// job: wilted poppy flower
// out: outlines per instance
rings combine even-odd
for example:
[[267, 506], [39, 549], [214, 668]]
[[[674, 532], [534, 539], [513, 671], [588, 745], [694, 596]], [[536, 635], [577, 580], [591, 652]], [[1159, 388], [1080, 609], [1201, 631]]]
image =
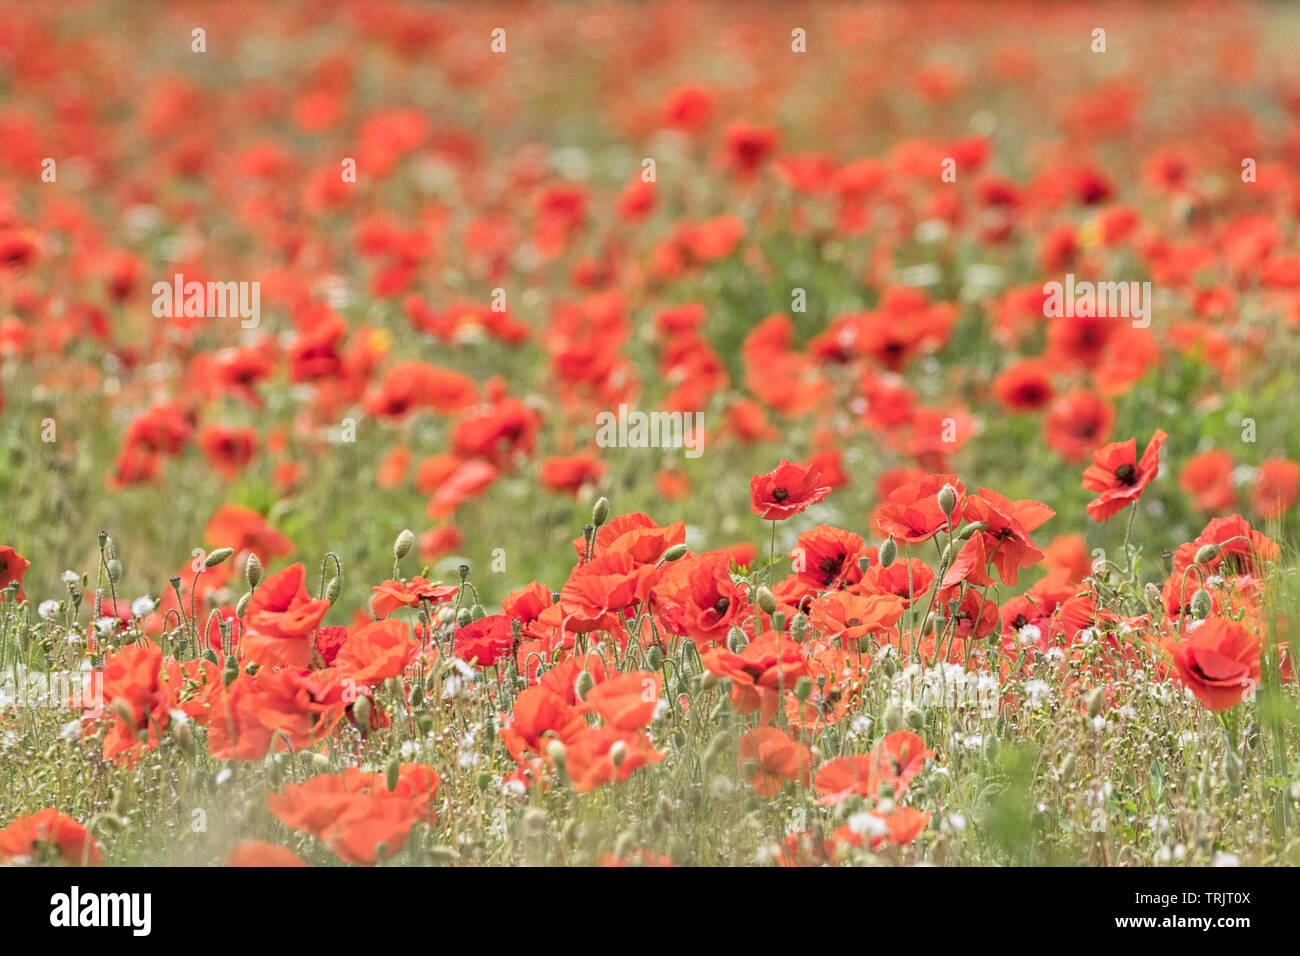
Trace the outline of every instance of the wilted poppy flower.
[[1147, 485], [1157, 474], [1159, 467], [1159, 450], [1169, 436], [1163, 430], [1157, 429], [1139, 461], [1137, 457], [1135, 439], [1109, 444], [1095, 452], [1093, 458], [1094, 464], [1085, 469], [1082, 485], [1084, 489], [1100, 493], [1098, 497], [1087, 505], [1087, 511], [1096, 522], [1106, 521], [1125, 507], [1137, 501]]
[[822, 485], [820, 472], [816, 467], [793, 464], [783, 458], [780, 465], [771, 472], [754, 476], [751, 480], [751, 510], [765, 520], [779, 521], [800, 513], [812, 505], [822, 501], [831, 491], [831, 487]]
[[1168, 639], [1161, 646], [1171, 657], [1182, 681], [1206, 708], [1215, 711], [1227, 710], [1239, 703], [1246, 692], [1259, 682], [1261, 672], [1260, 657], [1260, 641], [1242, 623], [1211, 616], [1180, 640]]

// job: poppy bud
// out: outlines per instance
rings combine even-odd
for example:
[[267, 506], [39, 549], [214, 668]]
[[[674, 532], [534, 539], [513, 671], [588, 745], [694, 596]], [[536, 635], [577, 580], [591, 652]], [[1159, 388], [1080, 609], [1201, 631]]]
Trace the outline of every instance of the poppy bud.
[[786, 615], [782, 612], [777, 612], [771, 615], [771, 622], [773, 629], [782, 632], [784, 632], [786, 624]]
[[1196, 552], [1194, 560], [1196, 564], [1207, 563], [1215, 559], [1220, 554], [1221, 548], [1216, 544], [1211, 543], [1203, 546]]
[[1098, 717], [1104, 709], [1106, 702], [1106, 697], [1104, 688], [1098, 687], [1091, 692], [1087, 699], [1087, 716], [1091, 719]]
[[338, 599], [341, 593], [342, 582], [338, 576], [333, 576], [326, 587], [325, 596], [332, 606]]
[[882, 718], [884, 727], [887, 733], [893, 733], [901, 729], [903, 722], [903, 717], [900, 708], [895, 704], [892, 703], [886, 707]]
[[812, 684], [807, 676], [800, 678], [796, 684], [794, 691], [794, 695], [798, 701], [806, 701], [811, 694]]
[[231, 556], [234, 552], [233, 548], [226, 547], [217, 549], [210, 553], [205, 560], [204, 565], [207, 568], [212, 568], [222, 563]]
[[612, 765], [616, 768], [620, 767], [624, 762], [627, 754], [627, 746], [624, 741], [620, 740], [614, 742], [609, 751], [609, 755]]
[[478, 621], [487, 616], [485, 607], [480, 604], [475, 604], [470, 608], [471, 622]]
[[984, 759], [990, 763], [995, 762], [998, 758], [1000, 751], [1000, 741], [995, 735], [990, 734], [983, 739], [982, 750]]
[[681, 543], [671, 547], [664, 552], [662, 560], [665, 562], [672, 562], [678, 560], [686, 554], [688, 549], [686, 543]]
[[486, 792], [492, 784], [492, 774], [483, 770], [476, 776], [476, 783], [480, 792]]
[[950, 484], [945, 484], [940, 490], [938, 494], [938, 504], [944, 515], [950, 517], [956, 508], [957, 502], [957, 493], [955, 488]]
[[393, 549], [395, 558], [399, 561], [407, 555], [410, 551], [415, 542], [415, 536], [413, 532], [408, 529], [404, 529], [397, 537], [394, 543]]
[[760, 585], [756, 590], [756, 604], [764, 613], [771, 614], [775, 613], [777, 606], [773, 594], [766, 586]]
[[114, 584], [119, 583], [123, 573], [123, 567], [120, 561], [116, 559], [112, 559], [105, 564], [109, 579]]
[[184, 751], [188, 751], [190, 745], [192, 741], [192, 733], [189, 721], [177, 721], [172, 723], [171, 728], [174, 737], [178, 746]]
[[735, 653], [740, 653], [748, 643], [746, 636], [737, 626], [733, 624], [729, 632], [727, 642], [728, 649]]
[[232, 655], [226, 658], [223, 670], [223, 679], [224, 685], [228, 687], [231, 684], [238, 678], [239, 672], [238, 660]]
[[418, 709], [424, 701], [424, 690], [421, 684], [417, 683], [412, 688], [410, 696], [410, 704], [413, 709]]
[[220, 663], [215, 650], [209, 646], [204, 652], [202, 656], [206, 660], [214, 664]]
[[897, 671], [897, 665], [892, 655], [885, 657], [883, 666], [886, 676], [892, 679], [895, 675]]
[[983, 521], [977, 521], [969, 524], [960, 529], [957, 535], [957, 539], [964, 541], [971, 537], [974, 533], [988, 530], [988, 523]]
[[1212, 598], [1209, 592], [1203, 588], [1198, 588], [1192, 598], [1190, 603], [1193, 616], [1198, 619], [1204, 619], [1208, 617], [1213, 608]]
[[918, 731], [924, 726], [924, 715], [921, 709], [913, 704], [909, 703], [904, 707], [903, 714], [905, 723], [914, 731]]
[[135, 719], [134, 710], [128, 701], [122, 697], [115, 697], [112, 703], [114, 711], [118, 719], [128, 724], [135, 724]]
[[460, 627], [466, 627], [473, 623], [473, 617], [469, 608], [465, 607], [460, 609], [457, 615], [457, 625]]
[[261, 581], [262, 577], [263, 568], [260, 560], [255, 552], [250, 552], [245, 567], [245, 576], [250, 588], [255, 589]]
[[606, 523], [609, 516], [610, 504], [607, 498], [603, 496], [598, 499], [593, 507], [591, 523], [598, 528]]
[[386, 781], [387, 789], [391, 792], [395, 791], [400, 781], [400, 760], [395, 754], [390, 760], [386, 769]]
[[547, 756], [558, 769], [564, 770], [567, 762], [567, 751], [563, 742], [557, 739], [552, 739], [547, 746]]
[[647, 653], [647, 661], [651, 669], [655, 671], [662, 669], [664, 662], [663, 654], [658, 645], [652, 645]]
[[253, 592], [249, 591], [241, 597], [236, 606], [236, 616], [241, 619], [244, 617]]
[[364, 733], [368, 731], [370, 726], [371, 710], [371, 703], [369, 697], [363, 694], [357, 697], [352, 706], [352, 713], [353, 719], [357, 727]]
[[888, 568], [893, 564], [897, 556], [897, 545], [891, 533], [886, 541], [879, 547], [879, 560], [881, 568]]
[[807, 631], [808, 623], [808, 618], [802, 613], [797, 613], [792, 620], [790, 624], [790, 635], [797, 640], [802, 640]]
[[580, 699], [585, 700], [587, 694], [595, 685], [594, 677], [589, 671], [584, 669], [578, 676], [575, 682], [575, 692]]

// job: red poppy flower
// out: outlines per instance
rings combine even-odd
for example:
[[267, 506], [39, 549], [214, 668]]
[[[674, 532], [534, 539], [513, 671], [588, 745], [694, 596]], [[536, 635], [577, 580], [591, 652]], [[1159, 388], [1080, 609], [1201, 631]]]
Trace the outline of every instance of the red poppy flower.
[[1132, 438], [1123, 442], [1108, 444], [1094, 453], [1093, 464], [1084, 471], [1082, 488], [1099, 493], [1098, 497], [1086, 506], [1094, 521], [1103, 522], [1139, 499], [1144, 489], [1157, 474], [1159, 467], [1159, 450], [1169, 436], [1163, 430], [1157, 429], [1139, 461], [1136, 454], [1136, 440]]
[[820, 471], [814, 466], [804, 466], [782, 459], [781, 464], [771, 472], [754, 476], [751, 480], [751, 510], [764, 520], [779, 521], [800, 513], [812, 505], [822, 501], [830, 492], [832, 488], [820, 484], [821, 478]]
[[[895, 489], [875, 513], [876, 524], [883, 532], [903, 541], [914, 543], [926, 541], [941, 530], [954, 531], [960, 522], [966, 488], [954, 474], [931, 474]], [[956, 505], [950, 516], [944, 514], [938, 499], [939, 493], [946, 484], [956, 491]]]
[[0, 600], [7, 599], [5, 592], [8, 586], [15, 582], [20, 585], [17, 591], [17, 600], [21, 602], [26, 599], [21, 584], [30, 563], [13, 548], [9, 546], [0, 546]]
[[70, 866], [101, 866], [104, 862], [104, 855], [98, 843], [78, 821], [52, 808], [47, 808], [32, 814], [18, 817], [0, 831], [0, 861], [10, 864], [39, 863], [51, 863]]
[[1161, 646], [1170, 655], [1182, 681], [1205, 707], [1214, 711], [1227, 710], [1239, 703], [1246, 692], [1259, 682], [1261, 672], [1260, 657], [1260, 641], [1242, 623], [1211, 616], [1182, 640], [1168, 639]]
[[304, 867], [308, 864], [295, 853], [286, 847], [257, 840], [246, 840], [234, 847], [226, 857], [226, 866], [240, 868], [269, 868]]
[[311, 661], [314, 632], [331, 606], [328, 600], [310, 598], [305, 587], [306, 570], [302, 563], [295, 563], [264, 580], [250, 599], [245, 616], [246, 630], [240, 650], [251, 659], [266, 665], [305, 666]]
[[514, 643], [511, 619], [503, 614], [487, 616], [457, 629], [454, 641], [454, 653], [463, 660], [485, 669], [493, 666], [509, 654]]

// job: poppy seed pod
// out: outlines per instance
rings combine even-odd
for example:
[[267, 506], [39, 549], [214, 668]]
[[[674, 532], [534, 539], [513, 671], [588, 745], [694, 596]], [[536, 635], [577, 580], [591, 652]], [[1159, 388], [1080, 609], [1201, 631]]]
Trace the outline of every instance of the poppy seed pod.
[[466, 581], [470, 574], [470, 566], [467, 564], [462, 564], [458, 566], [457, 570], [459, 578], [462, 583]]
[[771, 614], [775, 613], [777, 606], [772, 592], [765, 586], [760, 585], [756, 590], [756, 604], [764, 613]]
[[400, 560], [406, 556], [410, 551], [416, 540], [413, 532], [408, 529], [404, 529], [397, 537], [394, 543], [393, 548], [395, 559]]
[[211, 568], [221, 564], [232, 555], [234, 554], [234, 549], [227, 547], [217, 549], [210, 553], [204, 561], [205, 568]]
[[245, 575], [247, 582], [251, 588], [255, 589], [261, 581], [263, 570], [261, 562], [256, 553], [250, 551], [245, 567]]
[[1192, 615], [1198, 619], [1204, 619], [1208, 617], [1212, 611], [1213, 607], [1213, 602], [1210, 594], [1205, 588], [1198, 588], [1191, 599], [1190, 606]]
[[879, 547], [879, 560], [881, 568], [888, 568], [893, 564], [897, 556], [897, 545], [891, 532], [887, 540]]
[[662, 560], [666, 562], [671, 562], [676, 561], [686, 555], [688, 549], [685, 543], [681, 543], [671, 547], [664, 552]]
[[1196, 552], [1194, 560], [1197, 564], [1207, 563], [1215, 559], [1220, 554], [1221, 548], [1216, 544], [1211, 543], [1203, 546]]
[[609, 516], [610, 504], [607, 498], [603, 496], [598, 499], [593, 507], [591, 523], [598, 528], [605, 524]]
[[950, 517], [956, 509], [957, 501], [957, 493], [955, 488], [950, 484], [945, 484], [938, 493], [938, 504], [944, 515]]

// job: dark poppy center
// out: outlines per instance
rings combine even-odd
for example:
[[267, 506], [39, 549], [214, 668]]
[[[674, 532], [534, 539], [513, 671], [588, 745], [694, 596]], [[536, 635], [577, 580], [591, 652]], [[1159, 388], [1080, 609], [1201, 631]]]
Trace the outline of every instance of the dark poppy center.
[[714, 604], [714, 609], [719, 615], [726, 613], [729, 607], [729, 599], [724, 596], [720, 596]]
[[777, 488], [773, 490], [772, 495], [773, 499], [778, 502], [782, 502], [789, 497], [789, 493], [787, 489], [783, 488]]
[[1138, 475], [1136, 467], [1131, 464], [1125, 464], [1118, 467], [1115, 471], [1115, 477], [1122, 483], [1130, 486], [1136, 484]]
[[846, 623], [848, 627], [857, 627], [861, 625], [861, 620], [855, 617], [847, 620]]

